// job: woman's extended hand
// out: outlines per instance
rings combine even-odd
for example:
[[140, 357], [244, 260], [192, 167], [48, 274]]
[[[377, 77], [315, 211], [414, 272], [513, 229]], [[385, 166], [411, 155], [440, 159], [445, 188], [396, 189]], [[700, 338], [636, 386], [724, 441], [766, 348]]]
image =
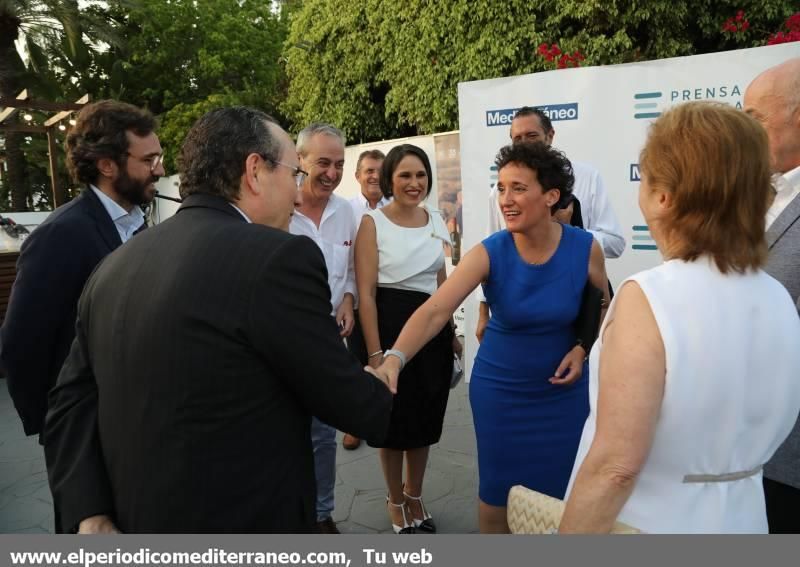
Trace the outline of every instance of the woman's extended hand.
[[393, 394], [397, 394], [397, 387], [400, 370], [400, 360], [394, 356], [390, 356], [383, 359], [382, 364], [375, 368], [375, 372], [381, 380], [384, 380]]
[[557, 385], [569, 385], [575, 382], [582, 376], [583, 364], [586, 356], [586, 352], [582, 346], [577, 345], [567, 353], [562, 360], [554, 376], [549, 379], [549, 383]]

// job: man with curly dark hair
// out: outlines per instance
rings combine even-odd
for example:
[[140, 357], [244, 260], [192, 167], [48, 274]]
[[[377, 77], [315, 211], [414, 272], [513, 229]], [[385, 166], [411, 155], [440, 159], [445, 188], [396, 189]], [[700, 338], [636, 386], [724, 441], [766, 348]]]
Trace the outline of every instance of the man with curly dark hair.
[[77, 302], [87, 278], [100, 261], [144, 226], [144, 216], [139, 206], [152, 201], [155, 191], [154, 183], [165, 173], [162, 164], [162, 149], [155, 131], [156, 121], [150, 113], [126, 103], [107, 100], [88, 105], [82, 109], [66, 139], [67, 165], [75, 181], [86, 186], [80, 195], [51, 214], [23, 243], [7, 314], [0, 332], [0, 361], [6, 374], [9, 390], [27, 435], [41, 434], [47, 408], [47, 393], [54, 384], [74, 338]]

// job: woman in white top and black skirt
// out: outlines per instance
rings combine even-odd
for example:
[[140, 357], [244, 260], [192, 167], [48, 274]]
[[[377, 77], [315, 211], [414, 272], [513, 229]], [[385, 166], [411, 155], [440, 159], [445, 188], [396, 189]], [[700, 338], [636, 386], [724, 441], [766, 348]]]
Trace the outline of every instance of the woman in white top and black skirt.
[[[449, 243], [449, 234], [440, 214], [420, 206], [431, 190], [432, 180], [430, 161], [423, 150], [409, 143], [392, 148], [383, 163], [380, 184], [385, 197], [394, 197], [391, 203], [366, 215], [361, 223], [355, 246], [356, 275], [359, 295], [359, 315], [371, 367], [377, 368], [382, 362], [385, 350], [393, 344], [406, 321], [446, 278], [443, 243]], [[395, 533], [435, 532], [436, 528], [421, 499], [423, 481], [430, 445], [439, 441], [447, 403], [454, 348], [461, 350], [451, 326], [446, 326], [401, 372], [393, 407], [389, 432], [379, 452], [388, 491], [387, 506]], [[406, 465], [406, 478], [403, 482], [403, 461]]]

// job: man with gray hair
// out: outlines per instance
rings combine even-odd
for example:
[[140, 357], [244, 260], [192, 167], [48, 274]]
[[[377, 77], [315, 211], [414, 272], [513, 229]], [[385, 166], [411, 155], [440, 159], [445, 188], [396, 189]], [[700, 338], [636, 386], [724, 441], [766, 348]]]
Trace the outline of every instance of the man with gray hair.
[[[795, 301], [800, 313], [800, 58], [794, 58], [761, 73], [747, 87], [744, 97], [744, 110], [763, 125], [768, 135], [774, 179], [775, 194], [766, 218], [766, 237], [769, 253], [765, 271], [783, 284]], [[791, 433], [764, 468], [764, 487], [770, 533], [800, 533], [800, 418]]]
[[[290, 233], [310, 237], [321, 250], [326, 264], [331, 297], [331, 311], [343, 339], [351, 334], [354, 324], [354, 307], [356, 291], [353, 256], [353, 248], [357, 227], [348, 201], [332, 194], [341, 182], [345, 158], [345, 138], [342, 132], [331, 124], [311, 123], [298, 134], [297, 144], [300, 166], [309, 173], [301, 188], [302, 204], [297, 207], [290, 226]], [[317, 526], [320, 533], [339, 533], [333, 520], [336, 454], [336, 429], [316, 417], [312, 421], [311, 436], [314, 453], [317, 488]]]
[[107, 257], [87, 282], [79, 303], [76, 339], [51, 395], [44, 438], [49, 481], [62, 525], [67, 531], [161, 533], [310, 533], [316, 530], [314, 459], [310, 438], [311, 415], [379, 442], [386, 436], [393, 397], [383, 383], [364, 371], [345, 349], [330, 313], [330, 295], [323, 256], [311, 240], [286, 233], [299, 198], [298, 188], [305, 176], [291, 139], [270, 117], [257, 110], [238, 107], [212, 110], [193, 125], [182, 147], [179, 163], [183, 203], [175, 216], [139, 235]]

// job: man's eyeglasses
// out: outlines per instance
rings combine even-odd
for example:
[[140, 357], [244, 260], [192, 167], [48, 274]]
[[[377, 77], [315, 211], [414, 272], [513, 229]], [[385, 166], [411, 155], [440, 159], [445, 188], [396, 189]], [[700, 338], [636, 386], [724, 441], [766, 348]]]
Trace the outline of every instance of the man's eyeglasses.
[[309, 173], [303, 170], [298, 167], [294, 166], [269, 158], [265, 156], [262, 156], [265, 160], [277, 165], [283, 166], [293, 170], [296, 186], [299, 189], [302, 185], [305, 179]]
[[127, 155], [134, 158], [139, 159], [149, 165], [151, 174], [154, 173], [160, 164], [163, 164], [164, 157], [163, 153], [155, 155], [150, 157], [144, 158], [138, 158], [129, 152], [127, 152]]

